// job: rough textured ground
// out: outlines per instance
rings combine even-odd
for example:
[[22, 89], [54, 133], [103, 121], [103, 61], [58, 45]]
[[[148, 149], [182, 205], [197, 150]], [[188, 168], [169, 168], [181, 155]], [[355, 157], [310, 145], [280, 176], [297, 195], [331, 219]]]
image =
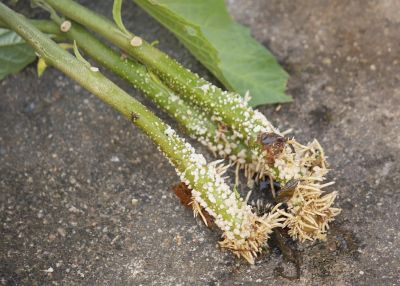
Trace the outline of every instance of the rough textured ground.
[[[306, 142], [317, 136], [325, 147], [333, 169], [331, 177], [337, 181], [335, 188], [341, 193], [337, 205], [343, 208], [343, 213], [333, 225], [327, 243], [306, 244], [298, 248], [302, 259], [300, 280], [291, 280], [281, 276], [294, 274], [295, 266], [275, 250], [261, 257], [253, 267], [216, 248], [218, 236], [193, 219], [192, 214], [181, 206], [169, 189], [178, 181], [173, 169], [146, 137], [93, 96], [56, 71], [49, 70], [38, 80], [33, 65], [16, 76], [10, 76], [0, 84], [0, 284], [13, 285], [306, 285], [400, 285], [400, 233], [399, 206], [400, 166], [399, 162], [400, 140], [400, 6], [398, 0], [364, 1], [271, 0], [263, 1], [230, 0], [229, 5], [234, 18], [251, 28], [256, 38], [272, 50], [291, 75], [288, 91], [296, 100], [276, 111], [275, 107], [260, 108], [281, 129], [294, 128], [296, 138]], [[124, 16], [128, 27], [150, 40], [159, 39], [161, 48], [204, 76], [210, 76], [171, 35], [127, 0]], [[87, 5], [103, 13], [110, 14], [111, 1], [87, 1]], [[28, 11], [27, 4], [20, 3], [20, 10]], [[55, 270], [52, 274], [44, 272], [51, 267]], [[132, 205], [132, 199], [138, 199], [138, 204]], [[121, 84], [133, 94], [138, 93]]]

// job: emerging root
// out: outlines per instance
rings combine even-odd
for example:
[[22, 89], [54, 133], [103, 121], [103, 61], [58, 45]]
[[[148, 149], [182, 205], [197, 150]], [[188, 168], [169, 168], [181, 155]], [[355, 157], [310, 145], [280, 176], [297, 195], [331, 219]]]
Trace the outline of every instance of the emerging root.
[[204, 223], [207, 227], [210, 227], [207, 219], [205, 215], [204, 213], [203, 215], [203, 210], [199, 203], [193, 198], [192, 199], [191, 204], [193, 209], [194, 217], [197, 217], [199, 214], [202, 219]]
[[242, 257], [247, 260], [250, 264], [254, 264], [254, 259], [256, 258], [257, 254], [261, 252], [263, 247], [266, 243], [271, 233], [273, 228], [278, 227], [283, 227], [282, 223], [285, 219], [281, 213], [283, 211], [277, 211], [280, 205], [276, 205], [271, 212], [260, 217], [255, 214], [250, 212], [246, 220], [246, 226], [243, 227], [249, 227], [249, 236], [245, 239], [229, 238], [223, 233], [223, 240], [219, 242], [220, 246], [223, 248], [229, 249], [231, 251], [238, 257]]
[[[262, 248], [266, 243], [274, 227], [284, 227], [283, 223], [287, 216], [282, 210], [278, 210], [280, 203], [272, 209], [270, 213], [267, 213], [262, 216], [259, 216], [251, 211], [249, 207], [244, 210], [245, 211], [240, 228], [240, 232], [248, 234], [244, 237], [234, 235], [230, 232], [224, 231], [222, 235], [223, 240], [219, 242], [220, 246], [230, 250], [237, 256], [246, 259], [249, 263], [253, 264], [257, 254], [261, 252]], [[206, 226], [211, 227], [214, 225], [214, 221], [210, 214], [192, 197], [192, 190], [184, 183], [179, 183], [174, 189], [182, 204], [193, 209], [195, 217], [199, 214]], [[218, 169], [222, 172], [226, 171], [223, 169]]]
[[300, 186], [295, 190], [293, 197], [288, 202], [288, 213], [283, 213], [287, 218], [284, 223], [284, 226], [289, 228], [289, 235], [295, 239], [297, 239], [301, 242], [308, 240], [312, 241], [317, 239], [321, 240], [325, 240], [327, 231], [329, 227], [328, 223], [334, 220], [334, 219], [341, 211], [341, 209], [332, 207], [338, 192], [334, 192], [323, 195], [321, 190], [318, 195], [317, 191], [311, 192], [307, 189]]
[[[278, 197], [278, 201], [287, 203], [288, 207], [288, 211], [284, 225], [289, 228], [289, 234], [293, 239], [297, 239], [302, 242], [309, 240], [325, 239], [327, 231], [329, 227], [328, 223], [334, 220], [341, 210], [332, 206], [338, 193], [334, 192], [324, 195], [322, 189], [334, 183], [332, 182], [323, 184], [325, 177], [329, 170], [324, 152], [320, 144], [315, 140], [309, 144], [303, 145], [292, 139], [287, 141], [287, 145], [281, 155], [276, 158], [272, 166], [265, 160], [263, 156], [259, 156], [251, 163], [242, 164], [239, 168], [244, 168], [249, 181], [251, 184], [253, 179], [258, 180], [268, 177], [270, 182], [274, 181], [280, 183], [281, 187], [281, 191]], [[287, 187], [294, 181], [298, 182], [298, 186], [294, 188]]]

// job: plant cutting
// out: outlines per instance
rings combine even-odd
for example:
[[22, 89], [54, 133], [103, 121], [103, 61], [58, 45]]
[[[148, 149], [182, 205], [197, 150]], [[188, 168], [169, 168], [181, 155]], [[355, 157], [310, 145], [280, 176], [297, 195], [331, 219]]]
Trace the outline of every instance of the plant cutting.
[[282, 218], [275, 208], [269, 215], [259, 217], [253, 213], [236, 192], [231, 190], [221, 177], [226, 168], [219, 166], [215, 163], [207, 164], [203, 156], [196, 153], [190, 145], [177, 135], [173, 129], [164, 123], [141, 104], [101, 74], [98, 68], [90, 65], [80, 54], [76, 45], [74, 47], [76, 57], [71, 55], [38, 30], [22, 16], [0, 3], [0, 18], [2, 22], [21, 36], [30, 45], [35, 49], [36, 53], [50, 65], [63, 72], [119, 112], [142, 130], [158, 147], [175, 168], [182, 181], [192, 190], [194, 209], [200, 212], [204, 210], [214, 218], [216, 225], [223, 231], [223, 240], [219, 245], [232, 251], [237, 255], [243, 257], [252, 264], [256, 253], [260, 251], [273, 227], [281, 226]]
[[[213, 152], [222, 157], [230, 159], [237, 169], [244, 169], [249, 185], [256, 181], [268, 178], [272, 186], [271, 191], [275, 193], [273, 182], [277, 182], [285, 195], [285, 201], [288, 205], [290, 215], [286, 225], [290, 228], [292, 236], [301, 240], [309, 239], [313, 240], [325, 237], [328, 224], [341, 210], [332, 207], [336, 195], [336, 191], [325, 195], [322, 189], [332, 183], [323, 183], [328, 170], [323, 149], [316, 140], [306, 145], [302, 145], [295, 140], [287, 138], [278, 130], [259, 112], [248, 105], [249, 97], [242, 98], [238, 93], [224, 91], [183, 67], [178, 63], [139, 37], [127, 31], [123, 26], [121, 19], [115, 20], [116, 24], [76, 3], [70, 0], [44, 0], [39, 2], [45, 3], [65, 16], [76, 21], [99, 34], [117, 46], [130, 56], [142, 63], [178, 96], [187, 104], [198, 106], [192, 110], [200, 110], [204, 115], [200, 116], [199, 126], [218, 126], [206, 133], [211, 135], [206, 141], [202, 135], [192, 134], [208, 146]], [[303, 209], [317, 201], [321, 208]], [[211, 118], [215, 125], [210, 124], [207, 116]], [[221, 140], [226, 143], [221, 144]]]
[[[235, 170], [244, 169], [250, 185], [255, 181], [268, 181], [276, 204], [285, 203], [286, 210], [274, 208], [270, 216], [263, 216], [260, 223], [251, 211], [250, 219], [245, 219], [244, 225], [259, 225], [247, 227], [255, 233], [238, 243], [237, 236], [232, 236], [224, 232], [224, 241], [221, 245], [232, 250], [236, 254], [244, 257], [250, 262], [254, 262], [254, 257], [264, 243], [273, 227], [286, 226], [291, 236], [301, 241], [325, 238], [328, 224], [341, 210], [332, 207], [337, 192], [326, 194], [321, 190], [332, 183], [323, 183], [328, 170], [323, 150], [317, 141], [304, 145], [284, 136], [260, 113], [249, 106], [249, 97], [242, 98], [235, 92], [225, 92], [182, 67], [139, 37], [132, 34], [124, 27], [120, 14], [121, 1], [115, 1], [113, 11], [114, 23], [71, 1], [54, 1], [38, 0], [33, 2], [51, 12], [51, 18], [57, 25], [48, 21], [30, 21], [26, 23], [62, 40], [68, 39], [76, 43], [75, 53], [82, 63], [93, 72], [98, 72], [98, 68], [93, 67], [79, 54], [78, 47], [100, 64], [131, 83], [184, 127], [187, 133], [208, 147], [217, 156], [228, 159], [237, 166]], [[196, 185], [172, 161], [193, 196], [192, 205], [196, 213], [202, 214], [207, 212], [216, 219], [218, 226], [224, 231], [228, 231], [213, 207], [231, 197], [221, 195], [218, 199], [204, 191], [204, 185]], [[123, 54], [118, 53], [103, 44], [78, 24], [63, 17], [78, 21], [88, 28], [94, 30], [123, 50]], [[212, 164], [207, 166], [215, 171], [216, 176], [211, 175], [211, 181], [222, 175], [224, 168]], [[43, 56], [38, 63], [57, 66]], [[141, 117], [133, 112], [127, 118], [134, 122]], [[235, 192], [231, 192], [239, 203], [238, 208], [245, 204]], [[176, 79], [182, 79], [186, 77], [186, 85], [172, 83]], [[194, 172], [209, 173], [198, 167], [193, 167]], [[168, 137], [176, 132], [167, 128], [165, 131]], [[264, 222], [268, 225], [267, 229], [260, 227]], [[62, 14], [61, 18], [56, 14], [55, 9]], [[154, 56], [160, 63], [152, 62]], [[7, 27], [14, 28], [7, 23], [2, 23]], [[172, 155], [164, 151], [168, 159]], [[180, 159], [187, 161], [188, 156]], [[245, 218], [249, 215], [238, 215]], [[88, 21], [85, 17], [93, 18]]]

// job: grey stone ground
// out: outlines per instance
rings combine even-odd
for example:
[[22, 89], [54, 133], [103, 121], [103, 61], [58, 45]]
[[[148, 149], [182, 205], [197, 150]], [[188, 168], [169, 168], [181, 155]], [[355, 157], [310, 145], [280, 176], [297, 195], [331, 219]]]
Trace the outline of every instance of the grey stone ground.
[[[251, 28], [256, 38], [271, 49], [291, 75], [288, 91], [296, 100], [277, 111], [272, 107], [260, 108], [280, 129], [294, 128], [296, 138], [306, 142], [316, 136], [325, 147], [333, 169], [332, 177], [340, 194], [337, 205], [343, 208], [343, 213], [333, 225], [327, 243], [306, 244], [298, 249], [302, 259], [300, 280], [290, 281], [278, 273], [294, 274], [294, 266], [274, 250], [260, 258], [253, 267], [216, 248], [218, 236], [194, 220], [191, 213], [181, 206], [169, 189], [178, 181], [173, 169], [145, 136], [109, 108], [58, 72], [50, 69], [38, 80], [33, 65], [16, 76], [11, 76], [0, 83], [0, 260], [0, 284], [12, 285], [238, 285], [400, 285], [399, 185], [400, 117], [400, 3], [396, 0], [368, 1], [309, 1], [260, 1], [230, 0], [229, 5], [234, 17]], [[210, 76], [171, 35], [127, 0], [124, 16], [128, 27], [150, 40], [159, 39], [161, 48], [200, 74]], [[87, 1], [87, 5], [103, 13], [110, 14], [111, 1]], [[27, 5], [21, 3], [20, 9], [27, 11]], [[50, 267], [55, 270], [51, 274], [44, 271]], [[135, 94], [125, 83], [120, 85]], [[132, 199], [138, 199], [138, 205], [132, 205]], [[196, 145], [202, 153], [207, 151]]]

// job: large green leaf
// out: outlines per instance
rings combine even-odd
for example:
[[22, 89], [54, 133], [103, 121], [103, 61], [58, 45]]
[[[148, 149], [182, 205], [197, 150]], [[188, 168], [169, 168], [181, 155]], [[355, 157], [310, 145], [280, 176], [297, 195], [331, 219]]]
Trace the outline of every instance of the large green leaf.
[[0, 28], [0, 80], [7, 76], [7, 75], [16, 73], [35, 60], [35, 54], [32, 48], [24, 42], [24, 40], [11, 30]]
[[250, 104], [254, 106], [269, 103], [287, 102], [291, 101], [291, 97], [286, 95], [285, 91], [288, 75], [277, 62], [273, 55], [253, 38], [252, 38], [248, 29], [233, 21], [227, 11], [223, 0], [134, 0], [136, 3], [176, 35], [179, 39], [201, 63], [207, 67], [229, 90], [236, 91], [243, 95], [249, 90], [252, 97]]

